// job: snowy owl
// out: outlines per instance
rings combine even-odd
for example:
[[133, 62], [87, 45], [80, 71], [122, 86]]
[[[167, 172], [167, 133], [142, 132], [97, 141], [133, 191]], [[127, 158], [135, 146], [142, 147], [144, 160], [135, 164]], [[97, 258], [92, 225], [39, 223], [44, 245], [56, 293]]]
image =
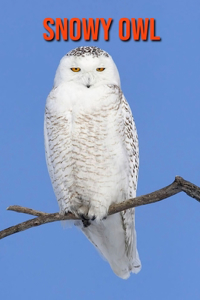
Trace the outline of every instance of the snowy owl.
[[137, 132], [130, 108], [120, 88], [120, 80], [117, 68], [110, 55], [106, 52], [96, 47], [79, 47], [72, 50], [62, 58], [55, 74], [54, 85], [47, 99], [45, 113], [44, 129], [46, 157], [47, 164], [54, 191], [62, 214], [71, 212], [81, 219], [74, 224], [80, 227], [83, 232], [108, 262], [116, 275], [124, 279], [128, 278], [131, 272], [136, 273], [140, 271], [141, 265], [136, 245], [135, 214], [134, 208], [107, 217], [109, 206], [114, 203], [118, 203], [136, 196], [139, 159], [138, 154], [138, 143]]

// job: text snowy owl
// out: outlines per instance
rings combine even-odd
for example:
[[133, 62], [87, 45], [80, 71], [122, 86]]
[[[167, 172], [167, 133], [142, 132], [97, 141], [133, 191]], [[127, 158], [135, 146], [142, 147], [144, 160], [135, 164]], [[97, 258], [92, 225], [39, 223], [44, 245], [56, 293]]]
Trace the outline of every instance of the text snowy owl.
[[[52, 41], [55, 39], [58, 41], [62, 40], [67, 41], [69, 40], [76, 41], [80, 40], [82, 37], [86, 41], [91, 41], [89, 40], [97, 41], [99, 37], [100, 32], [103, 28], [104, 38], [105, 41], [109, 41], [111, 35], [110, 31], [112, 26], [113, 21], [112, 17], [107, 20], [103, 18], [95, 18], [97, 19], [89, 18], [88, 20], [85, 18], [80, 19], [78, 18], [67, 19], [67, 18], [62, 19], [60, 18], [52, 19], [54, 18], [45, 18], [43, 22], [44, 27], [48, 33], [43, 33], [43, 36], [46, 41]], [[155, 18], [144, 18], [146, 19], [138, 18], [139, 19], [131, 18], [132, 19], [124, 18], [120, 18], [118, 25], [118, 32], [120, 40], [124, 41], [128, 41], [131, 39], [137, 41], [141, 40], [146, 41], [149, 39], [152, 41], [161, 41], [160, 36], [156, 36], [155, 29]]]

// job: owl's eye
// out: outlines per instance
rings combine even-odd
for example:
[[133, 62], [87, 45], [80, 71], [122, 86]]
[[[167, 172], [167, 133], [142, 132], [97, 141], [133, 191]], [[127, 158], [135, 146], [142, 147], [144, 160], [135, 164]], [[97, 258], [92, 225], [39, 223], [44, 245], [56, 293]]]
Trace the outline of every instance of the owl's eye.
[[70, 69], [74, 72], [78, 72], [82, 69], [78, 68], [72, 68]]
[[97, 68], [96, 71], [101, 72], [105, 70], [105, 68]]

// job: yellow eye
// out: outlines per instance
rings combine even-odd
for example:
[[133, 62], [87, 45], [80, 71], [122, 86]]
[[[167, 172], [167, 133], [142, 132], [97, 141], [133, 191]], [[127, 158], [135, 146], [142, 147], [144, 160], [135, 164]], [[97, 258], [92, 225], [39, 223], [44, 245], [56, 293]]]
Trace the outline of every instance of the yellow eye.
[[74, 72], [78, 72], [82, 69], [78, 68], [72, 68], [70, 69]]
[[105, 70], [105, 68], [97, 68], [96, 71], [101, 72]]

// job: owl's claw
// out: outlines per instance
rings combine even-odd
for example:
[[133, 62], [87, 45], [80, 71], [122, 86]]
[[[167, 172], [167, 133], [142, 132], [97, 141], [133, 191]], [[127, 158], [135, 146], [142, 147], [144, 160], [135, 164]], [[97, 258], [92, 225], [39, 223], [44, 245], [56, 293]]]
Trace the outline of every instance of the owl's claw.
[[94, 220], [96, 219], [97, 221], [101, 221], [107, 217], [107, 209], [103, 206], [98, 207], [92, 206], [91, 206], [88, 212], [88, 216], [90, 220]]
[[90, 217], [89, 217], [87, 213], [87, 215], [83, 214], [80, 214], [79, 216], [82, 220], [87, 221], [92, 220], [90, 221], [94, 221], [96, 218], [96, 216], [95, 215]]
[[88, 221], [90, 219], [86, 216], [88, 215], [82, 214], [78, 214], [79, 217], [83, 220]]
[[85, 227], [87, 227], [92, 223], [88, 220], [83, 219], [82, 222], [84, 226]]
[[[73, 213], [83, 221], [85, 221], [85, 225], [88, 221], [92, 221], [96, 220], [97, 222], [107, 218], [107, 211], [108, 211], [106, 207], [102, 206], [97, 207], [95, 206], [90, 206], [84, 205], [86, 206], [81, 206], [77, 208], [78, 207], [71, 207], [70, 211]], [[84, 222], [83, 223], [84, 225]]]

